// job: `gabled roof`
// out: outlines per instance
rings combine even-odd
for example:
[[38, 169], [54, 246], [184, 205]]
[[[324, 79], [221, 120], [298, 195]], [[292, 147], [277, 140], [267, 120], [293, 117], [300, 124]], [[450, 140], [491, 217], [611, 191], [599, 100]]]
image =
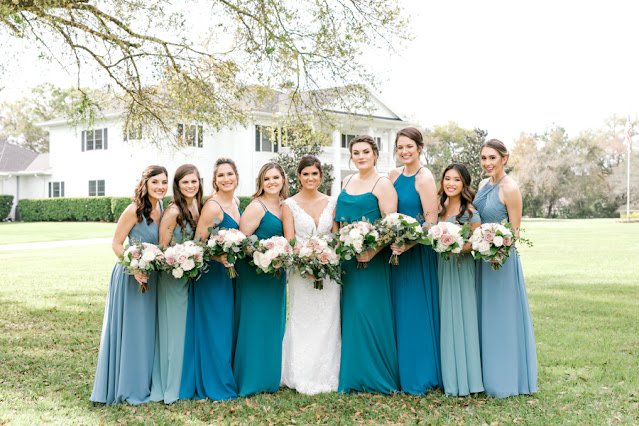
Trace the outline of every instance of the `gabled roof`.
[[[6, 142], [0, 141], [0, 172], [17, 172], [24, 171], [32, 164], [39, 154], [31, 150]], [[48, 160], [47, 162], [47, 168], [48, 166]]]

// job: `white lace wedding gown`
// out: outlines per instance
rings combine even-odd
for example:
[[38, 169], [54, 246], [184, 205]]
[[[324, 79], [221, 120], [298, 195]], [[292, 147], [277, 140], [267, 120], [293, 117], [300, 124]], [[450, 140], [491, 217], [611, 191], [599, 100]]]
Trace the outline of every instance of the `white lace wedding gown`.
[[[283, 340], [281, 385], [296, 390], [300, 393], [311, 395], [324, 392], [332, 392], [337, 391], [340, 365], [341, 343], [340, 300], [341, 287], [333, 281], [325, 279], [323, 290], [314, 289], [313, 280], [303, 278], [295, 271], [289, 277], [288, 285], [289, 299], [289, 315]], [[316, 229], [314, 219], [301, 208], [290, 198], [285, 201], [291, 210], [294, 220], [296, 242], [303, 243], [312, 235], [329, 234], [331, 231], [336, 200], [332, 197], [321, 215]]]

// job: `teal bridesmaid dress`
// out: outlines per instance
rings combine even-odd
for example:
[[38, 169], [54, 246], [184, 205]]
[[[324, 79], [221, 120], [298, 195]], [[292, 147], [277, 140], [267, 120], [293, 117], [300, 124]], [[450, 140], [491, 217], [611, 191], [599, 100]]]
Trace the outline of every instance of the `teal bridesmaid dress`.
[[[486, 393], [501, 398], [519, 394], [529, 394], [537, 391], [537, 361], [534, 332], [522, 268], [516, 248], [513, 248], [503, 266], [497, 271], [492, 270], [491, 264], [482, 260], [477, 260], [477, 274], [476, 278], [483, 377], [483, 382]], [[500, 222], [508, 217], [507, 209], [499, 199], [498, 190], [501, 181], [494, 185], [486, 184], [476, 194], [473, 204], [480, 214], [482, 223]]]
[[[148, 280], [149, 290], [144, 293], [138, 292], [139, 284], [132, 275], [125, 274], [123, 266], [117, 263], [112, 272], [107, 296], [95, 379], [90, 401], [104, 403], [109, 405], [124, 402], [135, 405], [148, 402], [150, 398], [155, 339], [157, 300], [157, 274], [151, 273]], [[135, 225], [128, 235], [130, 241], [158, 244], [158, 228], [156, 223], [147, 224], [144, 216], [142, 222]]]
[[[202, 274], [199, 280], [191, 284], [189, 297], [184, 355], [180, 399], [209, 399], [214, 401], [235, 399], [237, 395], [237, 386], [233, 377], [232, 362], [234, 290], [235, 280], [228, 278], [225, 267], [219, 262], [212, 260], [208, 262], [208, 270]], [[218, 227], [224, 229], [238, 229], [238, 225], [232, 217], [224, 211], [224, 217]], [[211, 199], [206, 202], [217, 202]]]
[[[153, 369], [151, 400], [163, 402], [169, 404], [179, 399], [182, 373], [187, 312], [189, 293], [189, 282], [185, 279], [176, 279], [169, 273], [161, 272], [158, 281], [158, 306], [154, 362]], [[173, 232], [175, 243], [182, 243], [183, 234], [182, 227], [176, 226]], [[186, 223], [184, 234], [189, 235], [192, 231], [190, 225]]]
[[[239, 395], [247, 396], [262, 392], [276, 392], [279, 388], [281, 375], [282, 353], [282, 341], [284, 333], [286, 306], [286, 274], [283, 270], [279, 279], [269, 274], [257, 274], [255, 268], [244, 259], [237, 262], [236, 267], [238, 274], [236, 281], [235, 310], [234, 314], [236, 335], [233, 371]], [[265, 208], [265, 214], [254, 234], [260, 239], [264, 239], [283, 234], [282, 221]]]
[[[439, 300], [441, 331], [441, 365], [444, 390], [446, 394], [454, 396], [462, 396], [483, 391], [477, 310], [477, 301], [475, 287], [475, 262], [470, 253], [452, 256], [449, 260], [445, 260], [438, 256]], [[469, 220], [469, 213], [464, 213], [460, 219], [461, 224], [468, 222], [472, 224], [480, 221], [479, 213], [475, 212]], [[457, 217], [453, 216], [446, 221], [458, 224]]]
[[[399, 366], [400, 385], [403, 392], [419, 395], [437, 387], [442, 388], [439, 339], [440, 335], [436, 252], [429, 246], [417, 245], [399, 256], [399, 264], [391, 267], [393, 305], [397, 332], [397, 347]], [[398, 212], [411, 216], [423, 223], [425, 217], [419, 195], [415, 187], [415, 177], [419, 171], [411, 176], [399, 175], [394, 184], [398, 197]]]
[[[388, 394], [400, 391], [399, 382], [397, 352], [391, 294], [389, 251], [386, 247], [370, 261], [367, 268], [357, 270], [357, 260], [353, 259], [342, 263], [343, 278], [342, 299], [342, 341], [341, 358], [338, 393], [363, 392]], [[381, 217], [377, 199], [372, 192], [356, 195], [349, 195], [344, 188], [338, 197], [336, 209], [336, 221], [349, 223], [361, 220], [367, 220], [372, 222]]]

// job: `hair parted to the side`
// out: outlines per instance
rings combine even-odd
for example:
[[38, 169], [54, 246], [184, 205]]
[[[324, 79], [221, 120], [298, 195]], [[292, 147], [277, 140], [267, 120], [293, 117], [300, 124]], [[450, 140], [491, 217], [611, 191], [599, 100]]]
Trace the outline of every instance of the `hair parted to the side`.
[[447, 172], [452, 169], [456, 170], [459, 174], [462, 180], [463, 186], [460, 196], [461, 199], [460, 212], [456, 217], [456, 221], [462, 226], [461, 219], [464, 213], [469, 212], [468, 221], [472, 217], [473, 213], [470, 208], [475, 196], [475, 191], [471, 186], [472, 180], [471, 176], [466, 167], [460, 163], [452, 163], [445, 168], [441, 176], [440, 184], [440, 188], [438, 192], [439, 200], [439, 215], [441, 216], [445, 211], [445, 203], [448, 197], [444, 189], [444, 178]]
[[415, 142], [420, 151], [423, 151], [424, 146], [423, 137], [422, 133], [415, 127], [407, 127], [400, 130], [396, 135], [394, 147], [394, 155], [397, 151], [397, 145], [399, 137], [404, 136], [410, 139]]
[[321, 177], [323, 177], [322, 165], [320, 159], [313, 155], [304, 155], [301, 159], [298, 165], [296, 173], [299, 176], [304, 168], [314, 166], [318, 169]]
[[288, 182], [284, 171], [281, 165], [275, 162], [269, 162], [264, 164], [260, 170], [256, 179], [256, 192], [252, 195], [251, 199], [257, 198], [264, 194], [264, 179], [267, 172], [272, 169], [277, 169], [281, 176], [283, 184], [278, 197], [282, 200], [288, 198], [289, 191], [288, 186]]
[[353, 146], [357, 143], [366, 143], [370, 145], [372, 150], [375, 155], [375, 166], [379, 157], [379, 148], [375, 140], [371, 136], [367, 135], [359, 135], [351, 140], [349, 144], [349, 151], [351, 155], [351, 158], [349, 158], [349, 163], [352, 159], [352, 150]]
[[219, 167], [224, 164], [228, 164], [233, 170], [235, 174], [237, 179], [237, 183], [239, 184], [239, 175], [236, 164], [232, 159], [228, 158], [220, 157], [216, 162], [214, 166], [213, 174], [212, 185], [214, 192], [220, 191], [216, 182], [216, 178], [217, 172]]
[[480, 149], [480, 154], [481, 156], [481, 151], [486, 147], [492, 148], [493, 149], [497, 151], [502, 158], [507, 157], [505, 158], [509, 158], [510, 154], [507, 149], [504, 143], [497, 139], [492, 139], [488, 141], [487, 141], [483, 144], [482, 145]]
[[173, 181], [173, 200], [171, 204], [175, 204], [179, 211], [177, 218], [177, 222], [179, 226], [183, 226], [187, 223], [191, 226], [192, 230], [196, 230], [197, 224], [187, 204], [186, 199], [179, 189], [179, 181], [189, 174], [195, 174], [200, 184], [197, 192], [194, 198], [197, 205], [198, 211], [201, 211], [203, 204], [203, 189], [200, 175], [197, 167], [191, 164], [183, 164], [176, 170]]
[[132, 202], [136, 204], [136, 210], [137, 222], [141, 223], [144, 217], [148, 226], [153, 220], [151, 217], [151, 212], [152, 206], [148, 196], [148, 188], [147, 184], [149, 179], [160, 174], [164, 174], [168, 177], [168, 173], [165, 167], [157, 165], [150, 165], [143, 172], [140, 180], [135, 188]]

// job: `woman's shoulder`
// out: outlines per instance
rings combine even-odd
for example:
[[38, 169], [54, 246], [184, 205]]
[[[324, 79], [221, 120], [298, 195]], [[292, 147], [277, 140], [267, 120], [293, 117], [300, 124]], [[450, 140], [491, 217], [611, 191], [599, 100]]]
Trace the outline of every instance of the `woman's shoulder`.
[[392, 169], [389, 174], [389, 179], [393, 182], [396, 180], [403, 171], [404, 167], [399, 167]]
[[422, 182], [433, 181], [434, 183], [434, 176], [432, 172], [426, 167], [421, 167], [418, 171], [415, 177], [417, 183], [418, 182]]
[[122, 219], [129, 220], [135, 220], [137, 223], [137, 203], [133, 202], [127, 206], [121, 214], [120, 218]]
[[483, 187], [489, 182], [490, 178], [484, 178], [486, 179], [482, 179], [478, 185], [478, 192]]
[[510, 176], [506, 175], [500, 183], [500, 190], [506, 195], [515, 195], [520, 194], [520, 191], [517, 183]]

